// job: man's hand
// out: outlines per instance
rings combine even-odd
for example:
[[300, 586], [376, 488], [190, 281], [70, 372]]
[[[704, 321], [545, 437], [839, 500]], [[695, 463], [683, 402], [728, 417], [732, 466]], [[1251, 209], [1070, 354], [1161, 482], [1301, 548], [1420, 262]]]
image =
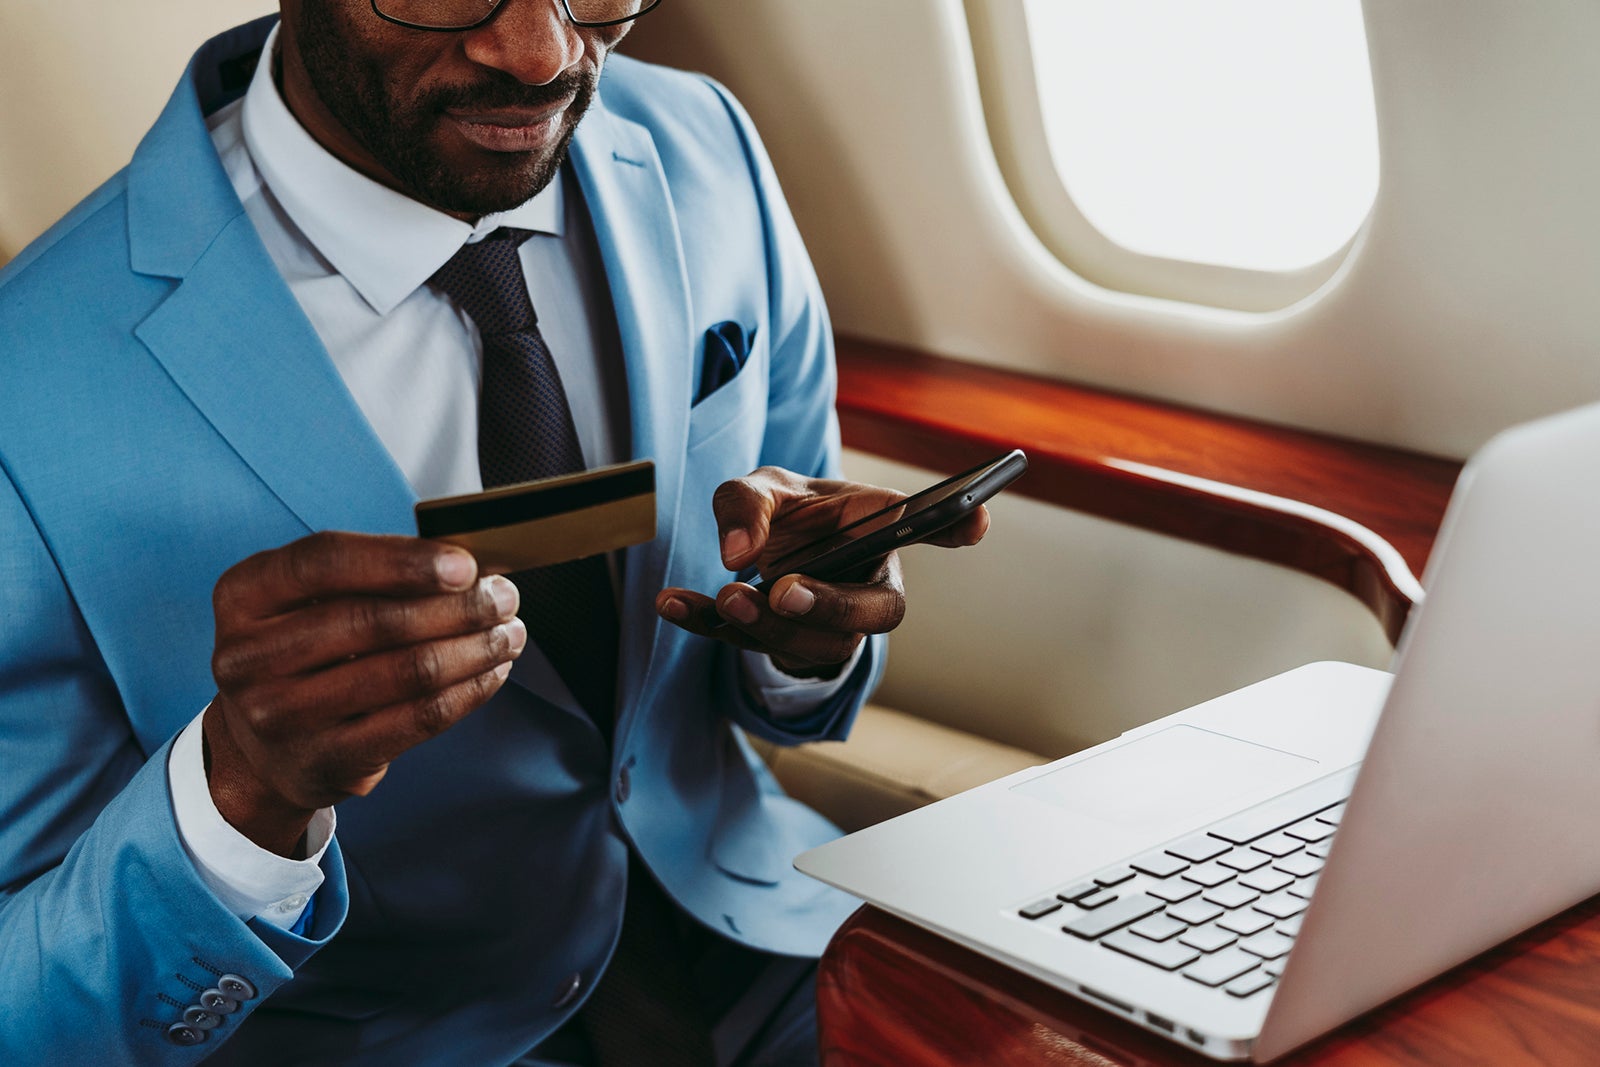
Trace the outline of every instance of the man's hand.
[[225, 573], [214, 588], [216, 635], [212, 667], [219, 691], [203, 721], [210, 791], [222, 816], [248, 838], [272, 852], [292, 856], [314, 812], [350, 796], [371, 792], [398, 754], [440, 733], [485, 702], [498, 690], [528, 639], [517, 614], [518, 592], [505, 577], [479, 578], [475, 559], [462, 549], [408, 537], [321, 533], [246, 559]]
[[[669, 587], [656, 596], [658, 614], [686, 630], [770, 655], [779, 668], [798, 676], [833, 677], [866, 635], [891, 631], [904, 617], [905, 599], [898, 556], [891, 553], [873, 573], [854, 583], [831, 583], [796, 574], [779, 578], [765, 598], [746, 583], [729, 583], [714, 599], [690, 590]], [[767, 467], [719, 486], [713, 497], [724, 565], [735, 572], [754, 563], [762, 567], [827, 534], [906, 497], [899, 492], [846, 481], [806, 478], [779, 468]], [[927, 542], [948, 547], [975, 545], [989, 528], [988, 510], [981, 508]]]

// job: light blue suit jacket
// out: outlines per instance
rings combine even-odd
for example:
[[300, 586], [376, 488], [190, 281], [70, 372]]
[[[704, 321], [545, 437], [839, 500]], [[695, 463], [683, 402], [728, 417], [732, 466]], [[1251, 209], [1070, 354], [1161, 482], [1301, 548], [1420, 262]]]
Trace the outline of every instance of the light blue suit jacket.
[[[203, 117], [244, 89], [237, 57], [259, 49], [267, 21], [226, 33], [204, 47], [130, 164], [0, 273], [0, 1061], [7, 1064], [253, 1062], [497, 1064], [512, 1061], [569, 1016], [606, 961], [620, 920], [629, 840], [681, 906], [717, 931], [772, 952], [815, 955], [853, 902], [794, 873], [790, 858], [835, 831], [781, 792], [731, 723], [781, 743], [843, 736], [883, 663], [876, 641], [842, 694], [800, 725], [774, 723], [741, 695], [732, 653], [657, 621], [652, 597], [667, 584], [712, 591], [724, 582], [710, 502], [716, 484], [766, 463], [831, 476], [839, 459], [829, 327], [812, 271], [763, 151], [741, 109], [709, 81], [614, 57], [570, 155], [596, 228], [625, 352], [634, 455], [656, 461], [660, 536], [624, 556], [620, 708], [613, 752], [532, 645], [500, 695], [450, 731], [399, 758], [374, 794], [345, 803], [306, 937], [234, 918], [199, 880], [178, 839], [165, 780], [169, 740], [211, 698], [212, 584], [241, 558], [321, 529], [412, 533], [414, 494], [361, 414], [253, 231], [215, 156]], [[245, 976], [260, 992], [193, 1048], [171, 1044], [166, 1030], [221, 972]], [[730, 320], [754, 336], [748, 360], [731, 382], [694, 404], [707, 328]]]

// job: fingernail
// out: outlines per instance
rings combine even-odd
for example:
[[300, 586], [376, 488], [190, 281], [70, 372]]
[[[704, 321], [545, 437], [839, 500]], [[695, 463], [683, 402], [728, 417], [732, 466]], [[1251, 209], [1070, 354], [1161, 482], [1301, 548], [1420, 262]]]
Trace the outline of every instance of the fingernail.
[[735, 528], [724, 536], [722, 544], [722, 555], [724, 563], [730, 563], [734, 560], [740, 558], [750, 550], [751, 540], [749, 533], [742, 528]]
[[803, 615], [811, 609], [815, 602], [815, 596], [811, 591], [798, 581], [794, 581], [779, 598], [778, 607], [788, 615]]
[[511, 650], [515, 654], [520, 654], [527, 642], [528, 636], [525, 624], [518, 618], [513, 618], [506, 623], [502, 624], [508, 638]]
[[507, 678], [512, 668], [512, 663], [508, 661], [494, 668], [493, 672], [502, 682]]
[[440, 580], [448, 587], [464, 588], [471, 582], [476, 570], [475, 563], [471, 556], [463, 552], [454, 551], [442, 554], [436, 558], [436, 572]]
[[729, 597], [722, 605], [723, 612], [735, 621], [745, 625], [755, 624], [759, 617], [759, 610], [755, 603], [747, 596], [743, 594], [736, 594]]
[[507, 577], [496, 575], [487, 579], [489, 590], [500, 617], [509, 617], [515, 614], [519, 603], [519, 590]]
[[689, 614], [687, 605], [680, 599], [676, 597], [672, 597], [665, 600], [661, 607], [661, 614], [670, 620], [680, 622], [686, 620]]

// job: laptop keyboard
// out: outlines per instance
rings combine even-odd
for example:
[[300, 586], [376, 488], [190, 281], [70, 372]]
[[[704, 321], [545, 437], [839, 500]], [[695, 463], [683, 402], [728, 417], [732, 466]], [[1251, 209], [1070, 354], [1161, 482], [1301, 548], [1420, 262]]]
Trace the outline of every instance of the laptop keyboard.
[[1225, 819], [1200, 832], [1061, 888], [1018, 909], [1019, 916], [1131, 958], [1243, 999], [1273, 987], [1296, 937], [1357, 772], [1352, 768]]

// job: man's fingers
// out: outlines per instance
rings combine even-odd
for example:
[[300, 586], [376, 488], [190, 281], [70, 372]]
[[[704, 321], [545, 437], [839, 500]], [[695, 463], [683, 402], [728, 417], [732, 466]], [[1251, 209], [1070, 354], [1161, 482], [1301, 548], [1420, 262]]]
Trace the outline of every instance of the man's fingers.
[[520, 619], [513, 618], [482, 633], [433, 641], [362, 658], [320, 673], [315, 677], [331, 708], [372, 707], [428, 700], [444, 690], [518, 658], [527, 643], [527, 629]]
[[515, 616], [519, 601], [517, 588], [502, 575], [479, 579], [468, 591], [421, 598], [353, 597], [323, 601], [269, 621], [260, 629], [220, 645], [213, 656], [213, 672], [222, 687], [261, 678], [302, 674], [352, 658], [432, 640], [484, 631]]
[[[514, 660], [526, 646], [527, 632], [522, 620], [514, 618], [483, 632], [427, 642], [349, 660], [323, 671], [259, 685], [256, 690], [260, 706], [271, 709], [271, 714], [251, 718], [252, 731], [266, 739], [287, 739], [298, 731], [314, 731], [383, 707], [427, 699], [460, 682]], [[287, 715], [281, 709], [296, 709]]]
[[719, 614], [714, 600], [696, 592], [677, 588], [669, 588], [658, 594], [656, 604], [658, 614], [688, 632], [722, 641], [739, 648], [755, 651], [767, 651], [759, 642], [732, 626]]
[[789, 575], [775, 583], [767, 602], [778, 617], [793, 620], [808, 627], [836, 630], [854, 634], [876, 634], [890, 632], [904, 620], [905, 598], [897, 557], [889, 557], [879, 579], [869, 584], [835, 584], [797, 575]]
[[724, 482], [714, 491], [712, 505], [718, 527], [723, 565], [730, 570], [739, 570], [755, 561], [767, 540], [771, 520], [778, 507], [778, 487], [765, 473], [765, 467], [746, 477]]
[[986, 506], [981, 505], [958, 522], [930, 537], [925, 539], [923, 543], [949, 548], [968, 547], [975, 545], [986, 535], [990, 525], [990, 516]]
[[311, 601], [351, 595], [418, 596], [467, 590], [477, 577], [476, 560], [465, 550], [433, 541], [403, 536], [323, 532], [248, 558], [221, 576], [214, 595], [218, 618], [242, 616], [254, 618], [269, 618]]
[[861, 638], [861, 632], [814, 626], [781, 617], [768, 606], [767, 600], [746, 584], [734, 583], [724, 587], [716, 601], [686, 590], [668, 589], [658, 597], [658, 609], [663, 617], [685, 629], [741, 648], [766, 653], [787, 664], [830, 665], [848, 660]]
[[[812, 505], [832, 509], [837, 505], [836, 495], [850, 484], [834, 480], [804, 478], [790, 471], [775, 467], [762, 467], [745, 476], [722, 483], [713, 494], [712, 507], [717, 521], [724, 566], [731, 570], [739, 570], [756, 561], [767, 542], [773, 521], [781, 512], [787, 523], [795, 523], [797, 514]], [[805, 522], [799, 519], [797, 524], [804, 528]]]
[[787, 665], [815, 666], [841, 663], [850, 657], [861, 638], [861, 632], [814, 626], [785, 618], [775, 613], [764, 598], [748, 586], [737, 583], [724, 587], [716, 602], [718, 613], [730, 623], [729, 627], [756, 641], [759, 647]]
[[[213, 704], [218, 738], [225, 734], [235, 743], [213, 751], [212, 794], [225, 818], [263, 846], [287, 855], [312, 810], [373, 789], [399, 752], [443, 730], [494, 694], [527, 643], [527, 627], [516, 617], [517, 589], [503, 577], [480, 580], [473, 555], [453, 546], [408, 537], [323, 533], [250, 557], [223, 575], [214, 591], [217, 637], [212, 660], [219, 693]], [[340, 736], [380, 712], [389, 720], [352, 735], [354, 748], [341, 744]]]

